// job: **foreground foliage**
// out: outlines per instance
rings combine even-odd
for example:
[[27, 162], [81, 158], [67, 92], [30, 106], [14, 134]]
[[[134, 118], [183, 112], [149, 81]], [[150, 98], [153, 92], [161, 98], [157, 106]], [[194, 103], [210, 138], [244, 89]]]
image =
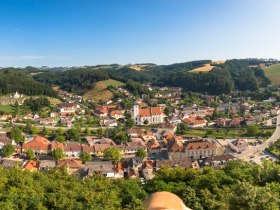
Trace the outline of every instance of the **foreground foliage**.
[[136, 179], [127, 179], [113, 180], [98, 176], [81, 181], [72, 176], [66, 175], [63, 171], [52, 171], [44, 173], [32, 173], [16, 169], [10, 169], [8, 170], [0, 168], [0, 209], [141, 209], [141, 204], [147, 195], [157, 191], [169, 191], [180, 196], [187, 206], [197, 210], [208, 209], [238, 210], [244, 209], [248, 210], [263, 209], [279, 209], [280, 205], [280, 166], [275, 163], [265, 162], [263, 167], [245, 162], [235, 161], [227, 164], [226, 169], [217, 171], [209, 167], [201, 171], [192, 169], [185, 170], [181, 168], [172, 169], [164, 168], [158, 173], [155, 179], [148, 181], [144, 187], [141, 187], [141, 183]]

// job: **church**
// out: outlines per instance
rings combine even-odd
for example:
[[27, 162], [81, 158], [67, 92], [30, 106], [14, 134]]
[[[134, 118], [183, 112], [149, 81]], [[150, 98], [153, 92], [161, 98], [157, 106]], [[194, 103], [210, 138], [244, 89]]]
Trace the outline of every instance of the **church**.
[[140, 109], [138, 104], [134, 104], [133, 111], [133, 118], [136, 125], [144, 125], [155, 124], [159, 124], [164, 122], [164, 118], [165, 116], [161, 108], [159, 107], [152, 107], [141, 109]]

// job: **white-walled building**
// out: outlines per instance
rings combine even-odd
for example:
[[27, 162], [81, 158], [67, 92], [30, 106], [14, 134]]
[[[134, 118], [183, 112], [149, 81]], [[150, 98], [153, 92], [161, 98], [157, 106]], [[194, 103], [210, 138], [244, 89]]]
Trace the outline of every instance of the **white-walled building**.
[[159, 107], [152, 107], [143, 109], [139, 109], [139, 105], [137, 104], [135, 104], [133, 110], [133, 117], [135, 124], [140, 125], [145, 125], [145, 123], [143, 122], [147, 121], [148, 123], [146, 124], [159, 124], [164, 122], [164, 118], [165, 116], [161, 108]]

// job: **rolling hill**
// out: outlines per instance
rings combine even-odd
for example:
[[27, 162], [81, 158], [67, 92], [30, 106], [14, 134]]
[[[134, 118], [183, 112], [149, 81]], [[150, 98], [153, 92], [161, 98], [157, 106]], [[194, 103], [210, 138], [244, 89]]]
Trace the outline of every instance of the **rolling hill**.
[[105, 80], [95, 83], [92, 89], [87, 91], [83, 96], [85, 99], [90, 100], [98, 101], [101, 100], [105, 101], [110, 99], [114, 96], [112, 92], [108, 89], [109, 86], [120, 87], [124, 86], [125, 84], [116, 80], [110, 79], [109, 80]]
[[273, 85], [280, 85], [280, 64], [274, 64], [263, 68], [267, 77], [270, 79]]

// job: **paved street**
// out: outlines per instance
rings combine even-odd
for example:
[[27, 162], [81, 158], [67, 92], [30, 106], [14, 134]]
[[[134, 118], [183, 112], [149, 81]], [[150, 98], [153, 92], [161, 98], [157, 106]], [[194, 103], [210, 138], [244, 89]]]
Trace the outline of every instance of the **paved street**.
[[236, 157], [240, 159], [246, 160], [246, 159], [250, 158], [251, 155], [258, 156], [256, 155], [260, 156], [260, 152], [261, 154], [268, 146], [276, 141], [280, 138], [280, 115], [278, 115], [277, 118], [276, 127], [275, 131], [271, 137], [265, 142], [259, 145], [254, 146], [245, 151], [244, 151], [240, 154], [236, 154]]

